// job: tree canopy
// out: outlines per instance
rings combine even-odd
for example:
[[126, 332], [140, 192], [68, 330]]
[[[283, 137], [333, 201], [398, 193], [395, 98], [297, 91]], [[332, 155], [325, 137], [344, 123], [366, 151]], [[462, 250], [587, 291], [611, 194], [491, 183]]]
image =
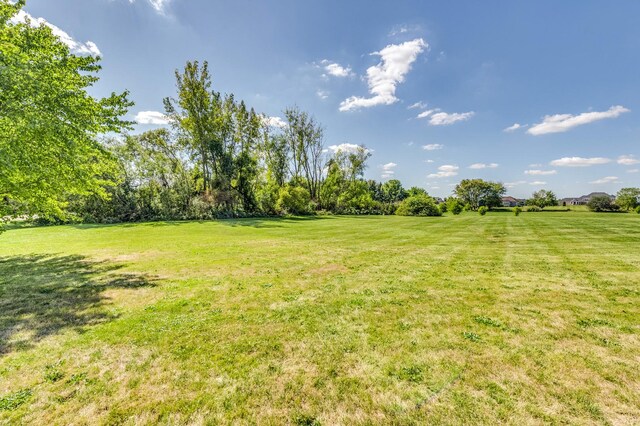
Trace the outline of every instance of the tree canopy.
[[111, 157], [98, 140], [99, 135], [111, 132], [119, 133], [130, 125], [121, 119], [131, 105], [125, 92], [100, 99], [93, 98], [88, 91], [98, 80], [100, 57], [75, 55], [45, 24], [33, 26], [31, 22], [11, 22], [24, 5], [24, 0], [14, 4], [4, 0], [0, 2], [0, 201], [0, 212], [27, 212], [49, 217], [64, 216], [63, 206], [70, 195], [95, 193], [106, 196], [105, 187], [109, 182], [103, 178], [115, 165]]
[[457, 196], [464, 204], [468, 204], [473, 210], [477, 210], [481, 206], [485, 206], [489, 208], [493, 207], [497, 207], [501, 205], [501, 197], [506, 193], [506, 189], [502, 183], [486, 181], [479, 179], [464, 179], [455, 187], [454, 191]]
[[527, 201], [527, 204], [530, 205], [539, 207], [540, 209], [544, 209], [545, 207], [554, 206], [558, 204], [557, 199], [555, 195], [552, 191], [542, 189], [533, 193], [532, 198]]
[[623, 188], [616, 194], [616, 204], [620, 206], [621, 209], [626, 210], [632, 210], [640, 205], [640, 188]]

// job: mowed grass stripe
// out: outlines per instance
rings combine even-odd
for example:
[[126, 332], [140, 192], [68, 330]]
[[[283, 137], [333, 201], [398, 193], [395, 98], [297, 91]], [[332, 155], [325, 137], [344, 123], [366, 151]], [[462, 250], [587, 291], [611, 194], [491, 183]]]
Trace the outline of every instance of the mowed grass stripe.
[[[0, 421], [24, 423], [117, 423], [356, 424], [389, 423], [401, 424], [524, 423], [633, 424], [639, 417], [637, 365], [640, 257], [629, 245], [638, 243], [637, 220], [633, 216], [572, 213], [462, 215], [439, 218], [376, 217], [335, 217], [304, 219], [256, 219], [210, 222], [40, 228], [11, 230], [0, 239], [0, 304], [0, 324], [5, 340], [0, 358], [0, 398], [9, 398], [11, 409], [0, 410]], [[61, 320], [47, 326], [57, 311]]]

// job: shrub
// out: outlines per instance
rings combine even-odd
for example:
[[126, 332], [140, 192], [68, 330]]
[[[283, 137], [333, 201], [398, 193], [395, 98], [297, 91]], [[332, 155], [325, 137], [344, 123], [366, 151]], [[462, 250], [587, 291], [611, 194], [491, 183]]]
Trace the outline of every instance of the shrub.
[[543, 210], [539, 207], [534, 205], [527, 207], [527, 212], [540, 212]]
[[522, 211], [521, 207], [517, 206], [518, 207], [515, 207], [513, 211], [514, 211], [515, 216], [519, 216]]
[[487, 211], [489, 210], [487, 206], [482, 206], [478, 208], [478, 213], [482, 216], [486, 215]]
[[280, 189], [278, 199], [276, 203], [276, 208], [280, 213], [289, 214], [310, 214], [310, 195], [307, 189], [297, 186], [288, 186]]
[[421, 194], [407, 198], [401, 202], [396, 212], [397, 215], [406, 216], [441, 216], [442, 214], [433, 198]]
[[591, 198], [587, 204], [587, 206], [591, 211], [598, 212], [611, 211], [615, 211], [619, 210], [619, 206], [613, 203], [610, 197], [605, 195], [595, 196]]
[[637, 208], [636, 206], [635, 212], [639, 214], [640, 214], [640, 206], [638, 206]]
[[448, 199], [447, 200], [447, 207], [448, 211], [449, 211], [455, 215], [459, 215], [464, 209], [465, 207], [461, 201], [458, 198], [452, 197]]

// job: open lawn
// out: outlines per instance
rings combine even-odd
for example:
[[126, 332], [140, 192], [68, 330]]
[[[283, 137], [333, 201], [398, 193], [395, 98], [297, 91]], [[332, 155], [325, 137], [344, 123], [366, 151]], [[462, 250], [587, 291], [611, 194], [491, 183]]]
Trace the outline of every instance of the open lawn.
[[292, 424], [301, 425], [370, 424], [640, 424], [640, 215], [544, 212], [515, 216], [511, 213], [467, 214], [437, 218], [380, 217], [340, 217], [94, 226], [73, 226], [13, 229], [0, 236], [0, 424]]

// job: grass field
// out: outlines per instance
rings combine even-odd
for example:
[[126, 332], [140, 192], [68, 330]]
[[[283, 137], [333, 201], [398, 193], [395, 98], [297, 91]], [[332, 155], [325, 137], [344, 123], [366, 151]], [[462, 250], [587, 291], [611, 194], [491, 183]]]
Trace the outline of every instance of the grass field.
[[13, 229], [0, 236], [0, 424], [294, 424], [298, 425], [375, 424], [640, 424], [640, 214], [547, 213], [466, 215], [437, 218], [377, 217], [341, 217]]

